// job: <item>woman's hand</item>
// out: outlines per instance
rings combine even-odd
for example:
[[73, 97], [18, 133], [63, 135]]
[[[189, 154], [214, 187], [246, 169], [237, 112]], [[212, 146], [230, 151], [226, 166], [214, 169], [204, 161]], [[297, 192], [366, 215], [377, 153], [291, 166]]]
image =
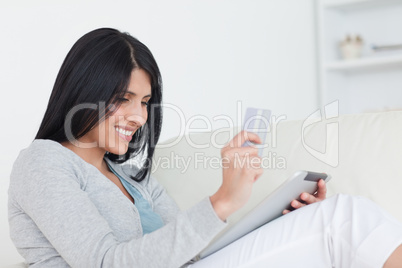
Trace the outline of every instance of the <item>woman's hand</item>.
[[244, 142], [249, 141], [256, 143], [261, 143], [258, 135], [250, 132], [241, 131], [221, 150], [223, 173], [223, 178], [222, 185], [215, 194], [210, 197], [211, 203], [220, 219], [226, 220], [228, 216], [243, 206], [248, 200], [251, 194], [253, 184], [261, 175], [263, 171], [261, 167], [261, 159], [258, 155], [258, 149], [254, 147], [241, 147]]
[[[300, 199], [304, 202], [301, 202], [297, 200], [293, 200], [290, 205], [293, 209], [297, 209], [310, 204], [324, 200], [326, 197], [327, 190], [325, 180], [321, 179], [317, 182], [318, 188], [315, 194], [310, 194], [305, 192], [300, 195]], [[285, 210], [284, 209], [283, 214], [287, 214], [292, 210]]]

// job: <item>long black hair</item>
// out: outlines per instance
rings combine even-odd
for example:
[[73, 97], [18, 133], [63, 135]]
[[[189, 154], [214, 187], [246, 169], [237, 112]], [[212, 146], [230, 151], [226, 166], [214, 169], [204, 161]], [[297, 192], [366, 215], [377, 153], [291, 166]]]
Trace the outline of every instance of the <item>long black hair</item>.
[[[137, 181], [143, 180], [151, 170], [153, 153], [161, 132], [162, 116], [161, 102], [162, 98], [162, 83], [160, 71], [150, 50], [141, 42], [127, 33], [123, 33], [115, 29], [107, 28], [102, 28], [91, 31], [80, 38], [73, 46], [66, 57], [57, 76], [45, 114], [35, 139], [49, 139], [60, 143], [69, 140], [69, 133], [76, 139], [82, 137], [103, 120], [107, 118], [120, 106], [122, 97], [127, 90], [132, 71], [137, 68], [147, 72], [151, 80], [151, 97], [148, 107], [148, 117], [146, 123], [135, 132], [125, 155], [116, 155], [108, 152], [105, 156], [116, 163], [123, 163], [133, 157], [141, 154], [146, 160], [137, 174], [131, 178]], [[73, 109], [74, 115], [70, 116]]]

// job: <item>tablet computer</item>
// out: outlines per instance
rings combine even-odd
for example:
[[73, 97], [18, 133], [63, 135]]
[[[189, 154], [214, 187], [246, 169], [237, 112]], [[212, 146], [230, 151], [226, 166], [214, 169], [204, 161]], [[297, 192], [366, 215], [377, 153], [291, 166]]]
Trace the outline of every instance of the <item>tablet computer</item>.
[[313, 194], [317, 189], [317, 183], [321, 178], [327, 183], [330, 179], [330, 175], [323, 173], [319, 173], [307, 171], [297, 171], [288, 179], [269, 195], [258, 205], [254, 208], [239, 221], [216, 237], [199, 255], [201, 259], [206, 257], [240, 238], [261, 226], [281, 216], [284, 209], [288, 209], [292, 200], [299, 199], [301, 193], [306, 192]]

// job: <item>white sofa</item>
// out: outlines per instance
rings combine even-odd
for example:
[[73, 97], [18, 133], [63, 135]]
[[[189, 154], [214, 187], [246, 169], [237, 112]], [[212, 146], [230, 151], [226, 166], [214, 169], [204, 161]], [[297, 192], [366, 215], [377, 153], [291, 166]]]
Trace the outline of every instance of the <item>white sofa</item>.
[[[336, 116], [327, 120], [323, 113], [323, 120], [316, 119], [292, 121], [281, 121], [272, 126], [267, 138], [269, 147], [264, 150], [263, 156], [266, 160], [264, 173], [255, 184], [251, 198], [245, 207], [229, 218], [231, 224], [235, 222], [292, 174], [298, 170], [308, 170], [329, 173], [333, 179], [327, 184], [328, 196], [338, 193], [344, 193], [365, 196], [373, 200], [399, 220], [402, 221], [402, 210], [400, 206], [402, 202], [402, 111], [397, 111], [389, 112]], [[176, 201], [182, 209], [186, 209], [207, 195], [213, 194], [221, 184], [221, 169], [210, 163], [203, 167], [203, 163], [220, 157], [220, 149], [211, 143], [224, 144], [230, 139], [229, 131], [220, 130], [220, 134], [216, 132], [191, 134], [179, 139], [173, 139], [164, 143], [166, 145], [176, 143], [172, 146], [166, 146], [157, 150], [155, 156], [155, 168], [154, 175], [166, 188], [168, 192]], [[174, 162], [179, 162], [181, 158], [190, 162], [189, 168], [174, 166]], [[267, 163], [271, 155], [271, 166]], [[202, 150], [199, 145], [207, 145]], [[168, 165], [167, 161], [173, 162]]]
[[[343, 193], [366, 196], [376, 202], [402, 222], [402, 210], [399, 206], [402, 202], [402, 112], [390, 112], [339, 116], [328, 119], [316, 120], [281, 121], [271, 126], [271, 131], [266, 139], [270, 146], [264, 150], [265, 164], [266, 169], [254, 187], [252, 197], [246, 206], [232, 216], [228, 221], [232, 224], [259, 202], [290, 175], [297, 170], [308, 170], [329, 173], [333, 178], [328, 184], [328, 196], [338, 193]], [[220, 147], [232, 137], [229, 130], [222, 130], [205, 133], [196, 133], [170, 140], [160, 145], [155, 154], [154, 163], [154, 175], [166, 188], [182, 209], [186, 209], [206, 196], [214, 193], [218, 188], [221, 182], [221, 171], [219, 167]], [[8, 264], [21, 262], [21, 259], [10, 255], [10, 259], [0, 260], [0, 268]], [[2, 241], [2, 248], [14, 247], [10, 241]], [[6, 217], [6, 211], [1, 211], [1, 217]], [[8, 229], [8, 226], [2, 226], [2, 230]], [[236, 128], [232, 134], [238, 133]], [[187, 167], [182, 164], [186, 161]]]

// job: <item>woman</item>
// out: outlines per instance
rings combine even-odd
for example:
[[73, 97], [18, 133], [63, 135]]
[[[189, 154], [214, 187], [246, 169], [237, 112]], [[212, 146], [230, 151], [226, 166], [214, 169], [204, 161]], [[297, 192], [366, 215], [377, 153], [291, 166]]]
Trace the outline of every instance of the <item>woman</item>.
[[[326, 189], [324, 181], [319, 181], [317, 195], [301, 194], [305, 204], [293, 200], [292, 207], [297, 208], [314, 203], [268, 224], [203, 260], [196, 261], [196, 256], [226, 225], [225, 219], [248, 201], [253, 184], [262, 173], [259, 161], [256, 148], [240, 146], [246, 141], [260, 142], [258, 136], [252, 133], [240, 132], [222, 151], [222, 157], [229, 159], [223, 167], [223, 183], [214, 195], [206, 198], [187, 211], [181, 212], [164, 190], [149, 174], [155, 145], [158, 140], [161, 128], [161, 78], [157, 64], [147, 47], [131, 36], [113, 29], [99, 29], [86, 34], [75, 43], [62, 65], [56, 80], [45, 115], [35, 139], [29, 147], [21, 152], [13, 167], [9, 192], [9, 217], [11, 238], [21, 254], [32, 267], [177, 267], [185, 265], [196, 267], [258, 267], [262, 266], [289, 267], [306, 263], [314, 267], [363, 267], [362, 263], [376, 267], [395, 267], [402, 257], [402, 228], [399, 224], [367, 200], [339, 195], [324, 201]], [[144, 156], [147, 161], [141, 168], [134, 170], [122, 164], [136, 156]], [[245, 159], [249, 165], [235, 166], [233, 160], [235, 155]], [[371, 249], [379, 240], [384, 242], [383, 250]]]

